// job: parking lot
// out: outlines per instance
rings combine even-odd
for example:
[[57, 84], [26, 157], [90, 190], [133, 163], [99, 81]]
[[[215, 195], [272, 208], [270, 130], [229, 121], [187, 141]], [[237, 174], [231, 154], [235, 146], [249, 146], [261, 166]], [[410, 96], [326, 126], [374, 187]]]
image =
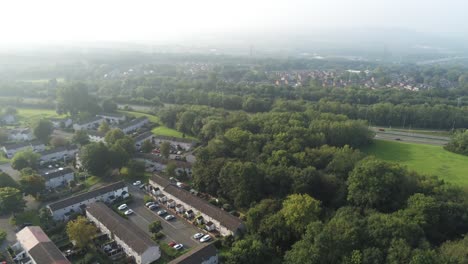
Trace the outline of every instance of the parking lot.
[[149, 234], [148, 225], [158, 219], [161, 223], [163, 228], [162, 232], [165, 236], [162, 240], [163, 242], [168, 243], [172, 241], [183, 244], [185, 248], [191, 248], [201, 243], [192, 237], [193, 235], [200, 232], [200, 230], [187, 222], [176, 215], [175, 219], [168, 221], [156, 214], [157, 211], [152, 211], [145, 207], [143, 198], [145, 193], [136, 187], [132, 186], [129, 186], [129, 190], [133, 198], [133, 201], [129, 206], [135, 213], [129, 216], [129, 220], [136, 224], [140, 228]]

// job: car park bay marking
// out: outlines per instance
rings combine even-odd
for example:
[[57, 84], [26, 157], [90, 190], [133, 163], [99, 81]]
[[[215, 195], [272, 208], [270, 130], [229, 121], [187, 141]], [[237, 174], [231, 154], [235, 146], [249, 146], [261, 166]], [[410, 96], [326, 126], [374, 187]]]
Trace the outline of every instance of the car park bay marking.
[[[149, 225], [150, 223], [148, 220], [141, 215], [135, 212], [134, 214], [142, 219]], [[167, 237], [171, 240], [174, 241], [176, 240], [174, 239], [164, 232], [164, 227], [161, 232]]]

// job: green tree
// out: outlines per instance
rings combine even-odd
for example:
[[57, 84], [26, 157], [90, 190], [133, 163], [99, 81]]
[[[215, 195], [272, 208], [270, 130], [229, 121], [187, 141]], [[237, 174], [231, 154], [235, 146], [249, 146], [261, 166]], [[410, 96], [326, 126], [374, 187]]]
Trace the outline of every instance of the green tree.
[[80, 159], [83, 166], [85, 170], [92, 174], [96, 175], [101, 176], [105, 173], [109, 166], [109, 152], [106, 146], [102, 143], [91, 143], [80, 148], [79, 155]]
[[468, 263], [468, 235], [465, 235], [463, 239], [458, 240], [454, 241], [448, 241], [441, 245], [439, 251], [440, 252], [443, 263]]
[[154, 148], [154, 146], [152, 142], [150, 141], [152, 140], [146, 140], [144, 141], [143, 142], [141, 147], [141, 151], [145, 153], [150, 153]]
[[72, 142], [76, 144], [78, 144], [82, 146], [88, 144], [89, 142], [89, 138], [87, 132], [84, 130], [76, 130], [72, 138]]
[[51, 146], [55, 148], [60, 147], [67, 145], [68, 141], [63, 137], [59, 136], [53, 136], [52, 138], [51, 136], [50, 142], [49, 142]]
[[367, 208], [374, 208], [383, 211], [391, 211], [401, 207], [415, 187], [413, 183], [406, 177], [407, 172], [401, 166], [372, 158], [368, 158], [359, 163], [350, 174], [348, 181], [348, 201], [357, 206]]
[[149, 228], [148, 226], [150, 232], [153, 233], [157, 233], [162, 230], [162, 228], [161, 221], [158, 220], [153, 222], [149, 225]]
[[121, 176], [128, 180], [140, 179], [144, 179], [145, 166], [144, 162], [143, 162], [136, 160], [130, 160], [126, 166], [122, 168], [121, 168], [120, 172]]
[[98, 126], [98, 131], [101, 133], [107, 133], [110, 129], [110, 127], [108, 123], [106, 122], [108, 121], [102, 121], [99, 127]]
[[107, 99], [103, 101], [102, 106], [104, 112], [106, 112], [111, 113], [116, 111], [118, 107], [118, 106], [114, 101], [110, 99]]
[[236, 264], [241, 263], [246, 264], [267, 263], [271, 263], [272, 254], [265, 244], [258, 239], [250, 236], [249, 236], [241, 240], [236, 241], [228, 252], [225, 256], [225, 264]]
[[109, 149], [109, 159], [110, 165], [114, 168], [120, 168], [126, 164], [130, 160], [130, 156], [123, 147], [120, 146], [116, 144], [116, 145], [111, 146]]
[[168, 164], [166, 166], [165, 170], [164, 170], [166, 175], [170, 177], [176, 177], [177, 175], [175, 170], [177, 169], [177, 164], [175, 162], [171, 161], [172, 162], [168, 162]]
[[167, 159], [169, 158], [170, 152], [170, 146], [171, 146], [169, 142], [165, 141], [160, 144], [160, 152], [163, 157]]
[[44, 178], [38, 175], [29, 175], [27, 176], [23, 176], [20, 180], [19, 182], [22, 190], [26, 195], [31, 195], [37, 198], [39, 193], [45, 190], [45, 182]]
[[133, 155], [135, 152], [135, 144], [134, 140], [130, 137], [128, 136], [124, 136], [124, 137], [115, 141], [113, 145], [116, 146], [118, 146], [125, 150], [128, 155]]
[[0, 128], [0, 145], [2, 145], [8, 141], [8, 134], [5, 130]]
[[9, 187], [2, 187], [4, 188], [0, 188], [0, 213], [19, 212], [23, 210], [26, 204], [23, 198], [21, 191], [15, 188]]
[[30, 150], [24, 150], [26, 151], [17, 152], [12, 159], [11, 164], [12, 168], [13, 168], [17, 170], [21, 170], [28, 167], [33, 168], [34, 168], [38, 165], [38, 161], [41, 155]]
[[40, 119], [33, 127], [33, 132], [36, 137], [37, 138], [43, 142], [47, 143], [49, 141], [49, 137], [52, 133], [54, 128], [53, 129], [53, 125], [50, 121], [45, 119]]
[[321, 210], [320, 202], [306, 194], [292, 194], [285, 199], [283, 203], [283, 207], [280, 212], [284, 218], [288, 226], [298, 234], [302, 234], [305, 230], [306, 224], [318, 220]]
[[121, 129], [116, 128], [107, 132], [105, 136], [105, 140], [107, 144], [112, 145], [118, 140], [124, 138], [125, 136], [125, 135]]
[[88, 222], [87, 218], [80, 216], [75, 220], [67, 222], [66, 231], [68, 236], [71, 241], [74, 241], [75, 245], [80, 248], [87, 248], [90, 243], [93, 237], [97, 234], [98, 230], [95, 226]]

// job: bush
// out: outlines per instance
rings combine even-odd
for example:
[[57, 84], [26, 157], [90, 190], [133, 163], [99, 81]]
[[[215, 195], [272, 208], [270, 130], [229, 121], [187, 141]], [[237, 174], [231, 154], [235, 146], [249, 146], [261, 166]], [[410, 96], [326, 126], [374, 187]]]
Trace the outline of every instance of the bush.
[[147, 195], [144, 195], [144, 202], [145, 204], [149, 202], [154, 202], [154, 200], [151, 196]]
[[152, 238], [154, 241], [158, 241], [163, 238], [164, 238], [165, 235], [161, 232], [156, 232], [158, 233], [153, 233]]
[[1, 245], [6, 238], [7, 236], [7, 234], [4, 230], [0, 230], [0, 243]]

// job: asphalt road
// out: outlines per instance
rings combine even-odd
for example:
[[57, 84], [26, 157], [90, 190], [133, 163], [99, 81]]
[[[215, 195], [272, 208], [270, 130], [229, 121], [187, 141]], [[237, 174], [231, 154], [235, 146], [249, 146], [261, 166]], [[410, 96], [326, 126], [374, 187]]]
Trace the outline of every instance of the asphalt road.
[[380, 131], [376, 129], [372, 129], [376, 133], [375, 138], [376, 139], [391, 141], [404, 142], [424, 144], [434, 145], [438, 146], [442, 146], [448, 143], [450, 139], [447, 137], [436, 136], [411, 133], [395, 131]]
[[176, 219], [168, 221], [157, 215], [156, 211], [152, 211], [145, 207], [143, 198], [145, 193], [133, 186], [129, 186], [129, 190], [133, 198], [133, 202], [128, 206], [134, 211], [133, 215], [129, 216], [129, 220], [136, 224], [140, 228], [151, 235], [148, 229], [149, 224], [157, 220], [161, 221], [163, 229], [162, 232], [166, 236], [161, 240], [167, 243], [173, 241], [183, 244], [185, 248], [192, 248], [201, 243], [192, 238], [194, 234], [201, 231], [181, 218], [176, 215]]

